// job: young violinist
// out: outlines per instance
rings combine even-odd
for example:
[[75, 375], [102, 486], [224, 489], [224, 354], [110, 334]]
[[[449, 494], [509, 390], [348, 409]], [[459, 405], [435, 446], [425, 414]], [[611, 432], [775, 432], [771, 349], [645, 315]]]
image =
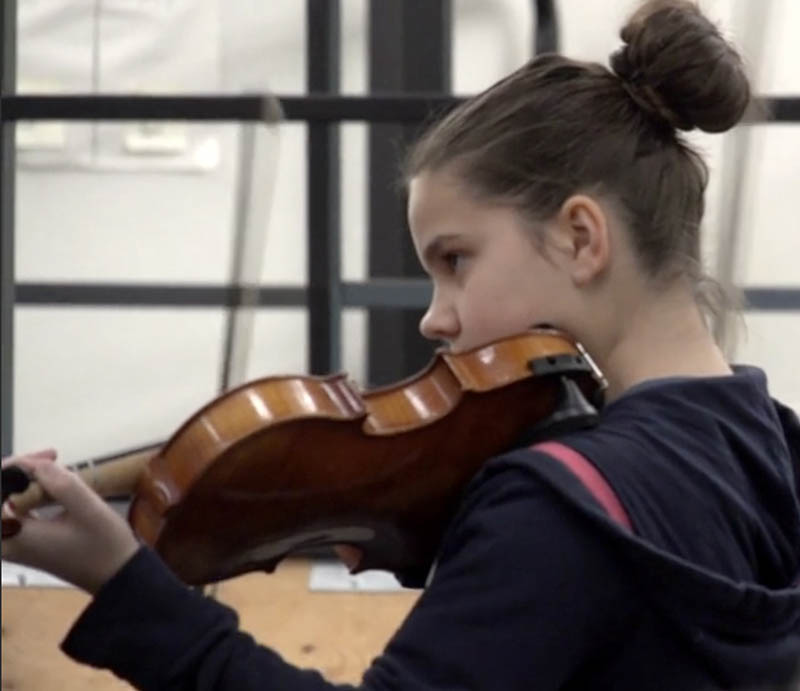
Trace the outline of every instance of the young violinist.
[[[770, 396], [763, 370], [729, 364], [709, 332], [699, 246], [707, 168], [682, 135], [684, 131], [724, 132], [740, 121], [750, 99], [749, 87], [739, 56], [695, 5], [681, 0], [649, 0], [631, 17], [621, 34], [624, 43], [607, 67], [551, 55], [534, 59], [435, 123], [409, 153], [407, 169], [409, 226], [419, 259], [434, 283], [432, 302], [420, 325], [424, 335], [461, 352], [545, 323], [571, 333], [590, 353], [610, 383], [596, 425], [490, 458], [471, 482], [441, 544], [424, 593], [358, 687], [375, 691], [564, 689], [667, 690], [796, 688], [800, 672], [800, 423], [792, 412]], [[3, 557], [50, 571], [95, 595], [61, 646], [79, 662], [106, 668], [141, 689], [334, 689], [317, 672], [295, 668], [239, 630], [234, 612], [182, 585], [151, 550], [140, 545], [126, 523], [46, 451], [6, 460], [25, 469], [66, 511], [55, 521], [5, 512]], [[589, 468], [595, 489], [568, 459]]]

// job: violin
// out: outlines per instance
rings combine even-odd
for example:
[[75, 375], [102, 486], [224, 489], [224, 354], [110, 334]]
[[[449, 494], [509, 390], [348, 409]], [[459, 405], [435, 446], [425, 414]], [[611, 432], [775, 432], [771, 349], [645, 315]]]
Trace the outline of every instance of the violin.
[[[78, 472], [102, 496], [132, 494], [127, 518], [138, 538], [155, 550], [179, 578], [191, 585], [207, 584], [257, 569], [272, 572], [281, 560], [298, 549], [343, 544], [357, 546], [364, 554], [356, 570], [381, 569], [392, 571], [405, 586], [423, 584], [442, 537], [466, 486], [488, 458], [561, 428], [592, 423], [606, 381], [583, 347], [562, 331], [538, 328], [466, 352], [452, 353], [440, 348], [425, 370], [398, 383], [362, 392], [342, 373], [329, 376], [269, 376], [232, 389], [198, 410], [161, 446], [86, 467]], [[12, 498], [21, 513], [47, 501], [37, 484]]]

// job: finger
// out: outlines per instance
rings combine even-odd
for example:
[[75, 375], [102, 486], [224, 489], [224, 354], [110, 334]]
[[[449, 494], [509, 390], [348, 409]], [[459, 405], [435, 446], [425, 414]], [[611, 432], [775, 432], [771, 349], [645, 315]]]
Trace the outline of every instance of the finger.
[[[52, 572], [53, 562], [63, 557], [64, 546], [69, 544], [70, 533], [71, 527], [63, 522], [25, 517], [19, 520], [2, 518], [3, 530], [12, 532], [11, 536], [4, 535], [5, 538], [0, 546], [0, 552], [4, 560]], [[11, 524], [7, 525], [10, 520]]]
[[2, 459], [2, 467], [5, 467], [9, 465], [19, 465], [27, 459], [44, 459], [54, 461], [57, 457], [57, 451], [52, 448], [47, 448], [38, 451], [10, 456]]
[[21, 523], [16, 519], [3, 517], [1, 522], [2, 524], [2, 538], [5, 539], [11, 538], [19, 532], [21, 528]]
[[38, 459], [30, 463], [31, 471], [35, 480], [39, 483], [44, 492], [76, 518], [91, 519], [106, 506], [105, 502], [75, 473], [61, 465], [44, 460]]
[[[34, 480], [37, 467], [44, 465], [54, 465], [55, 453], [51, 449], [40, 452], [16, 456], [5, 459], [2, 469], [2, 497], [4, 503], [12, 502], [10, 497], [16, 494], [29, 494], [30, 484]], [[38, 496], [45, 491], [39, 486], [32, 496]]]

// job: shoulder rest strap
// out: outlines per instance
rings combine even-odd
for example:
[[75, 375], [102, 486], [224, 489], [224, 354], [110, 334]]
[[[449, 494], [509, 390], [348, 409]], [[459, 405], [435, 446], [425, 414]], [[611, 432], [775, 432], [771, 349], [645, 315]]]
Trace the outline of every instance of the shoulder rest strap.
[[612, 519], [628, 531], [633, 532], [632, 525], [627, 512], [610, 485], [591, 462], [584, 456], [572, 448], [562, 443], [550, 441], [533, 445], [529, 449], [544, 453], [559, 461], [579, 479], [584, 486], [595, 498]]

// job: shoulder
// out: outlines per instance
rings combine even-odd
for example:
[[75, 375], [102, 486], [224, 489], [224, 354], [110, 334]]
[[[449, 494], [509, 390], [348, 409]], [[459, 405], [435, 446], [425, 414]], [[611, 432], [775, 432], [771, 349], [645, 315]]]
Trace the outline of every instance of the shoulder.
[[[572, 508], [551, 486], [513, 461], [514, 454], [491, 459], [466, 492], [460, 509], [444, 537], [432, 575], [415, 608], [389, 648], [390, 657], [418, 657], [432, 645], [445, 655], [442, 641], [451, 640], [459, 660], [490, 654], [493, 679], [500, 679], [514, 670], [513, 678], [522, 679], [535, 672], [542, 680], [550, 674], [559, 682], [545, 688], [556, 688], [581, 661], [611, 640], [615, 646], [641, 610], [643, 597], [611, 541], [599, 539], [591, 520]], [[598, 637], [597, 631], [608, 631], [607, 637]], [[494, 688], [489, 680], [484, 687]]]
[[492, 459], [468, 489], [461, 507], [444, 538], [432, 578], [401, 627], [364, 680], [390, 679], [394, 688], [421, 688], [436, 678], [448, 688], [488, 688], [521, 689], [535, 679], [537, 688], [562, 688], [584, 664], [621, 645], [641, 611], [641, 600], [623, 568], [574, 511], [570, 510], [546, 484], [502, 458]]
[[599, 524], [608, 524], [610, 520], [603, 509], [577, 477], [557, 460], [545, 453], [526, 449], [520, 449], [489, 460], [467, 488], [458, 511], [443, 539], [438, 561], [440, 567], [451, 559], [461, 562], [464, 558], [462, 551], [467, 550], [499, 563], [528, 562], [533, 567], [539, 558], [555, 552], [565, 567], [573, 556], [575, 565], [597, 557], [613, 570], [597, 538]]
[[[468, 486], [453, 524], [453, 529], [465, 522], [472, 526], [496, 524], [514, 520], [524, 523], [530, 520], [539, 521], [544, 517], [560, 525], [573, 524], [593, 535], [597, 529], [615, 528], [620, 521], [613, 509], [622, 508], [623, 524], [628, 524], [627, 516], [617, 498], [615, 489], [605, 475], [581, 449], [581, 445], [572, 443], [593, 434], [593, 430], [588, 430], [568, 440], [566, 444], [548, 443], [517, 449], [490, 459]], [[615, 455], [613, 449], [607, 446], [605, 452]]]

